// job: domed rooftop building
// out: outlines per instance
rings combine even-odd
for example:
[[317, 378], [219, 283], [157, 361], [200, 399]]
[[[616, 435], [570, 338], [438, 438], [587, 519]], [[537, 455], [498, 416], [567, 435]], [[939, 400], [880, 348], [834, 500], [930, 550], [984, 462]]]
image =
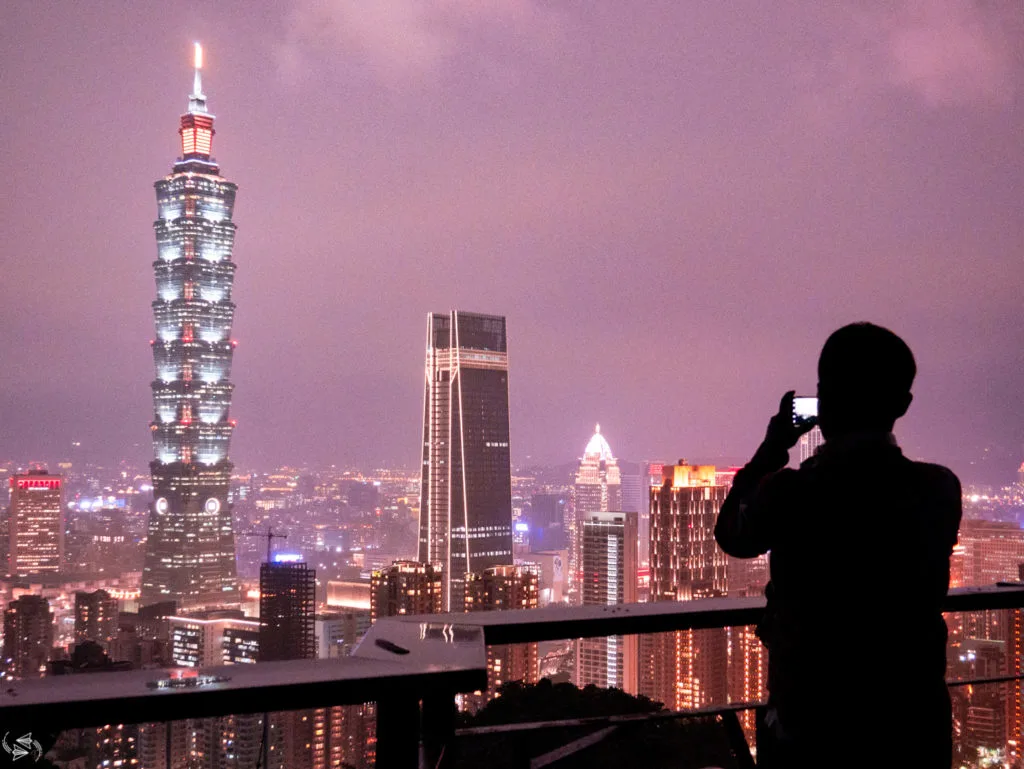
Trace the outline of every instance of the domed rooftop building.
[[599, 423], [595, 427], [595, 432], [585, 448], [584, 455], [584, 460], [596, 458], [603, 462], [614, 462], [615, 460], [610, 447], [607, 441], [601, 433]]
[[571, 509], [567, 513], [566, 525], [569, 544], [570, 578], [575, 585], [579, 582], [581, 536], [583, 519], [588, 513], [617, 511], [621, 509], [621, 476], [619, 467], [608, 442], [602, 433], [598, 424], [584, 451], [576, 474]]

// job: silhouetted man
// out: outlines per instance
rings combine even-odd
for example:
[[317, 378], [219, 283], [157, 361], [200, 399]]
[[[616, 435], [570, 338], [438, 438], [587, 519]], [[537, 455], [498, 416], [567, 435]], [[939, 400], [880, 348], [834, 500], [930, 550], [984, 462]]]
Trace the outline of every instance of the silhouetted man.
[[757, 630], [769, 653], [767, 744], [759, 744], [759, 764], [775, 767], [911, 767], [949, 769], [952, 763], [950, 702], [945, 683], [947, 629], [940, 610], [949, 582], [949, 561], [962, 515], [959, 479], [946, 467], [907, 460], [892, 437], [893, 424], [908, 410], [916, 365], [909, 347], [891, 331], [865, 322], [837, 329], [827, 340], [818, 362], [819, 425], [826, 443], [796, 470], [786, 469], [788, 452], [811, 425], [795, 426], [792, 417], [793, 392], [786, 393], [755, 456], [738, 474], [717, 519], [715, 537], [725, 553], [747, 559], [770, 551], [770, 576], [765, 617]]

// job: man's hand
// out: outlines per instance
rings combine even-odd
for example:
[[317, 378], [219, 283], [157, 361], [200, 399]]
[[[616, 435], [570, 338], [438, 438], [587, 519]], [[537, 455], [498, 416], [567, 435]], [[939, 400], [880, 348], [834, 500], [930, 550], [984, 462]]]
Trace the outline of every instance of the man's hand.
[[793, 404], [795, 391], [789, 391], [782, 397], [778, 413], [772, 417], [769, 423], [764, 443], [774, 448], [779, 448], [787, 451], [796, 445], [800, 437], [815, 427], [815, 422], [805, 423], [799, 426], [793, 424]]

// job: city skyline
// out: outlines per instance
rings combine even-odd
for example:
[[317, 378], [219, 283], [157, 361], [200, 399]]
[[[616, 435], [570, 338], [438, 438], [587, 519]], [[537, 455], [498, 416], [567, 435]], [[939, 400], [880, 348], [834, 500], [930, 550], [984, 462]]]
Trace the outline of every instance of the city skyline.
[[[113, 226], [78, 232], [73, 254], [94, 259], [87, 276], [71, 261], [46, 286], [62, 311], [75, 321], [61, 336], [44, 322], [50, 304], [18, 290], [2, 321], [17, 341], [11, 352], [0, 477], [7, 477], [11, 503], [2, 520], [7, 563], [1, 676], [31, 695], [34, 678], [166, 668], [153, 692], [217, 685], [210, 698], [234, 708], [222, 684], [247, 674], [224, 665], [293, 664], [265, 672], [276, 679], [270, 700], [248, 714], [68, 730], [54, 750], [96, 768], [111, 763], [366, 767], [399, 756], [388, 691], [371, 704], [326, 707], [320, 685], [304, 683], [298, 665], [355, 654], [382, 663], [383, 675], [406, 701], [395, 662], [416, 647], [405, 639], [436, 644], [440, 661], [415, 655], [412, 682], [458, 663], [480, 665], [487, 645], [487, 685], [449, 701], [452, 687], [424, 693], [419, 760], [445, 763], [453, 709], [471, 712], [500, 697], [500, 709], [543, 679], [548, 694], [650, 698], [674, 711], [765, 699], [767, 648], [787, 650], [781, 620], [795, 623], [817, 676], [833, 645], [853, 651], [848, 623], [794, 616], [782, 602], [788, 541], [772, 532], [773, 561], [730, 546], [715, 524], [735, 500], [757, 513], [743, 482], [789, 432], [774, 420], [767, 443], [741, 471], [779, 399], [772, 387], [814, 392], [812, 337], [871, 307], [872, 317], [905, 333], [937, 388], [923, 390], [920, 416], [896, 429], [910, 456], [958, 464], [964, 492], [954, 477], [934, 508], [967, 515], [943, 576], [954, 586], [1024, 581], [1024, 417], [1016, 415], [1016, 341], [1024, 341], [1024, 323], [1010, 312], [1012, 291], [977, 276], [963, 254], [1014, 242], [964, 231], [950, 210], [971, 197], [944, 198], [940, 174], [912, 166], [892, 141], [869, 153], [888, 162], [861, 174], [838, 160], [838, 138], [824, 129], [822, 146], [785, 145], [792, 120], [752, 120], [772, 136], [730, 156], [727, 145], [743, 128], [712, 137], [716, 119], [683, 105], [683, 92], [710, 107], [725, 107], [690, 82], [666, 90], [686, 62], [703, 64], [741, 94], [749, 78], [723, 71], [723, 61], [680, 54], [660, 69], [624, 68], [603, 59], [580, 81], [568, 71], [591, 54], [582, 40], [643, 57], [678, 50], [658, 33], [670, 20], [749, 23], [747, 16], [643, 10], [639, 21], [618, 9], [583, 12], [547, 0], [452, 1], [439, 16], [435, 6], [395, 0], [374, 12], [360, 0], [291, 0], [267, 69], [241, 69], [255, 35], [246, 16], [218, 8], [220, 21], [234, 17], [238, 33], [214, 45], [214, 91], [224, 84], [226, 178], [214, 153], [214, 116], [207, 107], [203, 46], [194, 45], [192, 87], [172, 168], [156, 181], [156, 248], [140, 248], [135, 236], [135, 171], [149, 160], [150, 112], [164, 109], [162, 76], [152, 106], [134, 96], [171, 33], [151, 44], [138, 68], [118, 71], [126, 107], [116, 113], [124, 161], [80, 198], [75, 173], [87, 173], [96, 150], [75, 147], [84, 167], [60, 166], [65, 196], [20, 217], [26, 233], [46, 211], [58, 221], [56, 239], [98, 200], [114, 210]], [[946, 129], [968, 108], [1013, 113], [1015, 80], [986, 69], [967, 55], [960, 64], [973, 69], [968, 81], [933, 71], [926, 88], [919, 81], [928, 50], [912, 50], [913, 79], [873, 84], [884, 115], [910, 110], [912, 94], [929, 109], [927, 130]], [[939, 564], [903, 536], [920, 529], [917, 517], [885, 519], [893, 539], [868, 520], [838, 554], [794, 550], [817, 569], [796, 574], [828, 600], [835, 573], [879, 596], [907, 581], [887, 579], [885, 566], [915, 560]], [[951, 614], [945, 662], [957, 675], [995, 675], [1024, 657], [1023, 612]], [[1018, 755], [1021, 735], [1020, 686], [1012, 703], [997, 692], [951, 691], [957, 755], [987, 766], [987, 755]], [[987, 53], [989, 70], [1008, 30], [970, 0], [953, 14], [877, 15], [893, 57], [908, 56], [899, 25], [910, 26], [913, 45], [929, 49], [920, 25], [936, 27], [945, 43], [957, 28]], [[496, 617], [518, 627], [505, 640], [473, 631], [472, 612], [561, 606], [554, 626], [582, 619], [587, 630], [543, 643], [514, 633], [534, 632], [530, 617]], [[650, 601], [718, 600], [674, 630], [593, 625], [631, 615], [661, 624], [679, 610], [625, 607]], [[151, 300], [152, 360], [144, 376], [122, 344], [131, 338], [134, 306]], [[135, 421], [134, 388], [149, 381], [148, 476], [126, 441]], [[857, 490], [852, 516], [879, 499], [900, 500], [902, 464]], [[422, 390], [406, 388], [407, 344], [427, 314]], [[737, 601], [765, 592], [766, 621], [737, 628], [705, 622], [718, 611], [728, 622], [749, 616]], [[828, 464], [834, 445], [807, 472], [819, 513], [823, 479], [849, 480]], [[875, 200], [940, 191], [893, 216], [889, 229]], [[48, 166], [35, 178], [11, 177], [16, 205], [47, 187]], [[1001, 214], [986, 187], [969, 225], [993, 229]], [[53, 374], [88, 349], [96, 365], [66, 380]], [[793, 447], [791, 462], [807, 458], [823, 440], [817, 428]], [[18, 355], [39, 333], [60, 339], [37, 350], [29, 372]], [[330, 84], [352, 86], [351, 111], [339, 116]], [[588, 737], [544, 754], [555, 761], [596, 744]], [[750, 747], [756, 731], [754, 709], [743, 706], [739, 721]], [[26, 466], [60, 458], [22, 474], [4, 455], [9, 440]], [[89, 338], [108, 322], [117, 329], [110, 344], [90, 347]], [[289, 697], [293, 683], [321, 697], [305, 708]], [[156, 284], [135, 291], [140, 252]], [[443, 705], [445, 734], [433, 734], [428, 709]], [[251, 331], [248, 355], [236, 361], [237, 332]], [[419, 465], [402, 460], [419, 428]], [[994, 125], [975, 122], [971, 139], [983, 144]], [[399, 625], [388, 618], [466, 612]], [[760, 107], [748, 95], [728, 107], [755, 114]], [[893, 692], [919, 682], [893, 669]], [[236, 220], [235, 192], [256, 190]], [[426, 108], [422, 121], [402, 127], [408, 109]], [[505, 118], [540, 117], [518, 133]], [[241, 468], [231, 438], [243, 422]], [[884, 557], [870, 575], [862, 567], [875, 550]], [[867, 674], [873, 657], [845, 656]], [[123, 302], [104, 299], [112, 275]], [[583, 453], [580, 424], [596, 425]], [[93, 96], [105, 103], [107, 81], [95, 83]], [[186, 8], [180, 24], [210, 15]], [[407, 424], [406, 407], [419, 407], [419, 424]], [[629, 113], [614, 96], [646, 105]], [[352, 130], [375, 120], [375, 137]], [[39, 394], [51, 407], [26, 410]], [[1000, 318], [1002, 337], [983, 323]]]
[[[99, 5], [51, 17], [27, 5], [10, 8], [7, 30], [21, 42], [2, 53], [13, 84], [4, 172], [20, 192], [5, 208], [10, 288], [3, 303], [6, 420], [0, 457], [58, 456], [79, 440], [92, 457], [141, 459], [146, 453], [145, 307], [126, 299], [147, 293], [149, 275], [131, 256], [151, 250], [147, 181], [166, 166], [166, 115], [177, 107], [181, 53], [194, 38], [209, 41], [209, 71], [226, 124], [221, 149], [247, 195], [238, 247], [251, 268], [238, 288], [274, 303], [240, 313], [236, 415], [244, 429], [234, 453], [242, 464], [417, 462], [419, 319], [436, 306], [454, 306], [507, 316], [517, 329], [521, 363], [510, 392], [515, 463], [567, 460], [581, 430], [599, 419], [622, 457], [741, 456], [750, 453], [782, 391], [813, 389], [815, 356], [829, 330], [866, 317], [906, 336], [921, 363], [915, 403], [897, 433], [910, 454], [947, 463], [968, 481], [997, 483], [1019, 466], [1024, 422], [1013, 404], [1024, 328], [1011, 287], [1019, 283], [1021, 222], [1012, 169], [1018, 168], [1021, 65], [1008, 46], [1022, 22], [997, 8], [942, 1], [916, 11], [906, 2], [850, 20], [851, 10], [794, 7], [741, 14], [725, 9], [580, 12], [524, 1], [524, 14], [457, 3], [449, 19], [424, 16], [377, 22], [344, 1], [318, 27], [305, 1], [246, 14], [197, 2], [172, 22], [158, 9]], [[80, 152], [84, 134], [113, 136], [119, 171], [111, 175], [107, 151]], [[663, 359], [665, 334], [676, 328], [693, 329], [685, 356]], [[930, 56], [947, 36], [964, 43], [952, 55]], [[386, 40], [421, 41], [419, 60]], [[98, 227], [109, 209], [128, 225]], [[815, 46], [800, 44], [808, 27], [816, 30]]]

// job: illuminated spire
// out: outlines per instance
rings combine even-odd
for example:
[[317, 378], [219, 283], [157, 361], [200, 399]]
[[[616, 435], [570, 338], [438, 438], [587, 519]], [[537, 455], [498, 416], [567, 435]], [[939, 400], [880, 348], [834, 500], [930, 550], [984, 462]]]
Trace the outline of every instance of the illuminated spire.
[[203, 50], [200, 42], [194, 42], [194, 76], [193, 91], [189, 98], [189, 106], [188, 111], [191, 113], [207, 113], [206, 98], [202, 90], [202, 84], [201, 73], [203, 62]]
[[595, 458], [601, 461], [612, 461], [614, 458], [609, 445], [605, 438], [600, 434], [600, 424], [595, 425], [595, 432], [585, 448], [584, 454], [584, 458]]
[[205, 95], [202, 90], [201, 73], [203, 62], [203, 48], [197, 41], [194, 45], [194, 78], [193, 91], [189, 97], [188, 111], [181, 117], [179, 132], [181, 138], [182, 158], [188, 160], [195, 159], [209, 162], [211, 158], [214, 116], [208, 112]]

